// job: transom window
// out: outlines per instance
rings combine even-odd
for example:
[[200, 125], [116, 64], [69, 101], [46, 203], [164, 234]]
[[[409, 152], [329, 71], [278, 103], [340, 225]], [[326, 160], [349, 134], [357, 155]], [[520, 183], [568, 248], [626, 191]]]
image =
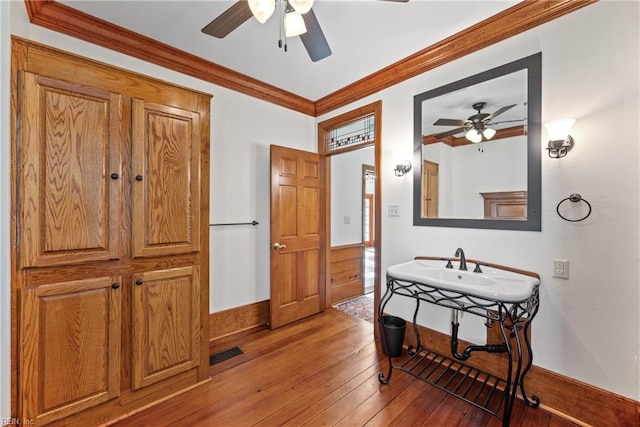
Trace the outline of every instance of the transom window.
[[347, 147], [357, 145], [370, 143], [375, 140], [375, 117], [373, 113], [357, 120], [328, 130], [326, 136], [326, 151], [327, 153]]

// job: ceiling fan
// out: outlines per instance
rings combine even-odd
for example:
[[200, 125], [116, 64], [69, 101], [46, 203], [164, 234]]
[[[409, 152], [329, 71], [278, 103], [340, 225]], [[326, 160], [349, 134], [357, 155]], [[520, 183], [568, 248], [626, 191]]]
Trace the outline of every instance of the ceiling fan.
[[[202, 29], [203, 33], [219, 38], [225, 37], [253, 16], [263, 24], [273, 13], [276, 8], [278, 8], [280, 19], [285, 28], [285, 38], [284, 49], [287, 50], [286, 37], [299, 35], [312, 61], [315, 62], [330, 56], [332, 52], [312, 8], [313, 0], [239, 0]], [[407, 2], [410, 0], [384, 0], [383, 1]], [[279, 41], [279, 47], [283, 47], [282, 36]]]
[[[497, 122], [492, 123], [491, 120], [510, 109], [516, 106], [517, 104], [510, 105], [502, 107], [493, 113], [483, 113], [482, 111], [486, 106], [486, 102], [479, 102], [472, 104], [472, 108], [478, 112], [470, 116], [466, 119], [438, 119], [433, 125], [446, 126], [458, 126], [457, 128], [441, 133], [434, 135], [435, 138], [444, 138], [455, 135], [462, 132], [466, 132], [465, 137], [473, 143], [477, 143], [481, 142], [483, 137], [489, 140], [495, 135], [496, 130], [487, 126], [498, 124]], [[504, 123], [522, 120], [510, 120], [499, 123]]]

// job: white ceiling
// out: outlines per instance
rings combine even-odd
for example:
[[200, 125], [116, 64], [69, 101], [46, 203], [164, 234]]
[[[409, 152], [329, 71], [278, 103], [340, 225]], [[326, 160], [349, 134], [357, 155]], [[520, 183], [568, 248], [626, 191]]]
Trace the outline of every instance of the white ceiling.
[[373, 0], [316, 0], [313, 9], [334, 54], [318, 62], [312, 62], [298, 37], [288, 39], [288, 53], [278, 47], [278, 23], [275, 14], [264, 25], [252, 18], [222, 40], [202, 33], [201, 29], [235, 2], [224, 0], [194, 1], [171, 1], [155, 0], [139, 1], [65, 0], [61, 2], [87, 13], [283, 89], [314, 101], [489, 17], [515, 4], [515, 0], [436, 1], [432, 0], [411, 0], [407, 3]]

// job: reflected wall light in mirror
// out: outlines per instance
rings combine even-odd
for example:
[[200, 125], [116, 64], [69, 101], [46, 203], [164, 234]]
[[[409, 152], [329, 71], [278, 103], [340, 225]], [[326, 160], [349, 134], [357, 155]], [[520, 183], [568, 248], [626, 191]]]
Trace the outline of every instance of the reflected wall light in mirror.
[[394, 169], [394, 172], [397, 177], [399, 177], [403, 176], [411, 170], [412, 166], [411, 162], [409, 160], [405, 160], [405, 161], [396, 165]]
[[413, 225], [426, 226], [541, 231], [541, 226], [541, 61], [541, 52], [415, 95], [414, 100]]
[[570, 131], [575, 122], [575, 119], [559, 119], [548, 122], [544, 124], [549, 138], [547, 149], [549, 157], [554, 158], [564, 158], [574, 145], [574, 140], [569, 134]]

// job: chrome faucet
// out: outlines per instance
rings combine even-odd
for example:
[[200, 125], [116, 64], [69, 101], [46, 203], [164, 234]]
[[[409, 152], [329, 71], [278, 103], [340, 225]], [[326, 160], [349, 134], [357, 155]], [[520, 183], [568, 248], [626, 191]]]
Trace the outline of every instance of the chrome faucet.
[[464, 252], [462, 248], [457, 248], [456, 253], [455, 251], [455, 256], [460, 258], [460, 263], [459, 270], [467, 270], [466, 260]]

